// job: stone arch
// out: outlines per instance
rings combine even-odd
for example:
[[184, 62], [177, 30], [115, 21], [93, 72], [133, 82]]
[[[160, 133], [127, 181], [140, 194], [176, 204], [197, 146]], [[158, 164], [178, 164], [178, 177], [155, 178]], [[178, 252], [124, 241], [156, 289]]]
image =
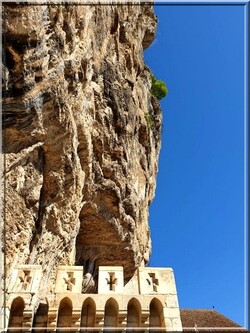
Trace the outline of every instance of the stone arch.
[[150, 303], [150, 310], [149, 323], [149, 327], [163, 327], [165, 326], [164, 323], [163, 306], [161, 302], [156, 298], [153, 298]]
[[113, 298], [109, 298], [111, 299], [108, 299], [105, 305], [104, 318], [104, 327], [117, 327], [118, 325], [118, 321], [119, 307], [117, 301]]
[[[35, 328], [45, 328], [43, 329], [45, 330], [39, 329], [39, 333], [46, 333], [46, 329], [48, 322], [48, 311], [49, 309], [48, 304], [46, 299], [46, 303], [39, 303], [39, 305], [35, 314], [33, 322], [33, 325], [31, 325]], [[36, 333], [37, 330], [32, 330], [32, 332]]]
[[57, 319], [57, 326], [58, 328], [63, 327], [71, 327], [72, 319], [72, 311], [73, 305], [72, 307], [72, 302], [68, 297], [64, 297], [60, 302]]
[[141, 305], [139, 301], [135, 298], [133, 298], [128, 302], [127, 309], [127, 327], [140, 327], [141, 325]]
[[[23, 314], [25, 306], [25, 305], [24, 301], [22, 297], [16, 297], [12, 302], [10, 313], [9, 323], [8, 328], [9, 326], [8, 333], [16, 332], [17, 333], [21, 333], [22, 331], [21, 327], [23, 326]], [[20, 330], [19, 330], [16, 328], [20, 328]], [[13, 330], [10, 328], [14, 328]]]
[[96, 309], [96, 305], [93, 299], [89, 297], [84, 301], [84, 302], [82, 306], [81, 317], [81, 327], [95, 327]]

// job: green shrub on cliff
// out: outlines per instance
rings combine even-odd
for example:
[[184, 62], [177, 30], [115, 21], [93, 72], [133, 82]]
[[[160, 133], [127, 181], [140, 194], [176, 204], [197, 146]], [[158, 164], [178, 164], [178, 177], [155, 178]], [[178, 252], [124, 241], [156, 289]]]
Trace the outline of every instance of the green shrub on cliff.
[[158, 80], [156, 79], [154, 75], [153, 74], [151, 78], [152, 80], [151, 93], [159, 100], [166, 96], [168, 93], [168, 89], [164, 81]]

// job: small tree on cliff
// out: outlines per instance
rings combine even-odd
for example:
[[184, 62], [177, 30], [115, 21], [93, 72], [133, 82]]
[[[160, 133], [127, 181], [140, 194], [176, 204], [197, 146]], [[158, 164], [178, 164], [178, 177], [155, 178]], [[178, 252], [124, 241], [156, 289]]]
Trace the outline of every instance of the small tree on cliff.
[[154, 75], [151, 76], [152, 84], [151, 89], [151, 93], [159, 100], [166, 96], [168, 93], [168, 89], [164, 81], [159, 80], [158, 81]]

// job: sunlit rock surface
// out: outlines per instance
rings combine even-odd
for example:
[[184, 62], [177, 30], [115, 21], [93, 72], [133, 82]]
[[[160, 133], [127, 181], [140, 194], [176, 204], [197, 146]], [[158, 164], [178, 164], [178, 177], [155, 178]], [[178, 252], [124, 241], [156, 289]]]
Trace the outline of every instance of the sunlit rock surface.
[[2, 8], [5, 20], [3, 54], [3, 100], [4, 134], [3, 151], [6, 157], [5, 179], [6, 183], [6, 249], [7, 279], [17, 264], [41, 264], [44, 272], [39, 292], [45, 293], [48, 279], [53, 278], [57, 265], [83, 265], [86, 278], [93, 281], [87, 285], [95, 289], [96, 267], [100, 265], [124, 265], [125, 279], [131, 277], [137, 267], [148, 262], [151, 248], [148, 221], [148, 207], [154, 195], [161, 131], [161, 114], [158, 102], [150, 93], [151, 81], [151, 72], [143, 62], [143, 50], [153, 42], [156, 26], [156, 19], [151, 5], [90, 5], [86, 6], [49, 4], [44, 5], [5, 3]]

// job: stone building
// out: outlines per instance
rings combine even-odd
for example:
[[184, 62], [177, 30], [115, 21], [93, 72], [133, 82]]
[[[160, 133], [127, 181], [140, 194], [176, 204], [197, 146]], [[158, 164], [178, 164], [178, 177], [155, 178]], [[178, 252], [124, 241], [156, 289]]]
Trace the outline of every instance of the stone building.
[[138, 268], [133, 278], [124, 285], [124, 274], [122, 266], [100, 266], [98, 276], [98, 287], [96, 293], [83, 293], [83, 284], [86, 284], [86, 278], [83, 274], [83, 268], [79, 266], [59, 266], [57, 272], [55, 283], [51, 283], [50, 287], [51, 293], [46, 297], [46, 301], [42, 303], [37, 302], [37, 292], [42, 272], [41, 265], [20, 265], [14, 271], [8, 287], [7, 294], [6, 320], [8, 324], [8, 332], [37, 332], [50, 332], [58, 330], [80, 332], [88, 330], [94, 331], [111, 330], [128, 330], [135, 329], [144, 332], [149, 330], [176, 331], [182, 331], [176, 288], [172, 268], [158, 268], [144, 267]]
[[2, 309], [2, 319], [10, 333], [53, 332], [100, 332], [104, 331], [127, 332], [135, 331], [140, 332], [205, 332], [247, 332], [244, 328], [214, 310], [190, 309], [179, 309], [177, 294], [173, 271], [171, 268], [158, 268], [144, 267], [138, 268], [132, 279], [124, 283], [124, 272], [122, 266], [98, 266], [98, 276], [97, 289], [86, 294], [86, 287], [91, 281], [80, 266], [59, 266], [57, 271], [56, 278], [49, 286], [50, 293], [42, 301], [38, 299], [38, 289], [42, 273], [41, 265], [19, 265], [14, 271], [7, 289], [6, 302], [6, 307]]
[[51, 282], [49, 286], [50, 293], [42, 301], [38, 299], [38, 289], [42, 273], [41, 265], [19, 265], [14, 271], [7, 290], [6, 301], [6, 307], [2, 309], [2, 320], [10, 333], [53, 332], [100, 332], [104, 331], [127, 332], [133, 331], [142, 332], [232, 332], [246, 332], [246, 329], [214, 310], [194, 309], [179, 309], [177, 294], [173, 270], [169, 268], [160, 268], [144, 267], [138, 268], [132, 279], [125, 284], [123, 266], [99, 266], [97, 289], [92, 292], [86, 293], [86, 287], [91, 281], [80, 266], [58, 266], [55, 282]]

